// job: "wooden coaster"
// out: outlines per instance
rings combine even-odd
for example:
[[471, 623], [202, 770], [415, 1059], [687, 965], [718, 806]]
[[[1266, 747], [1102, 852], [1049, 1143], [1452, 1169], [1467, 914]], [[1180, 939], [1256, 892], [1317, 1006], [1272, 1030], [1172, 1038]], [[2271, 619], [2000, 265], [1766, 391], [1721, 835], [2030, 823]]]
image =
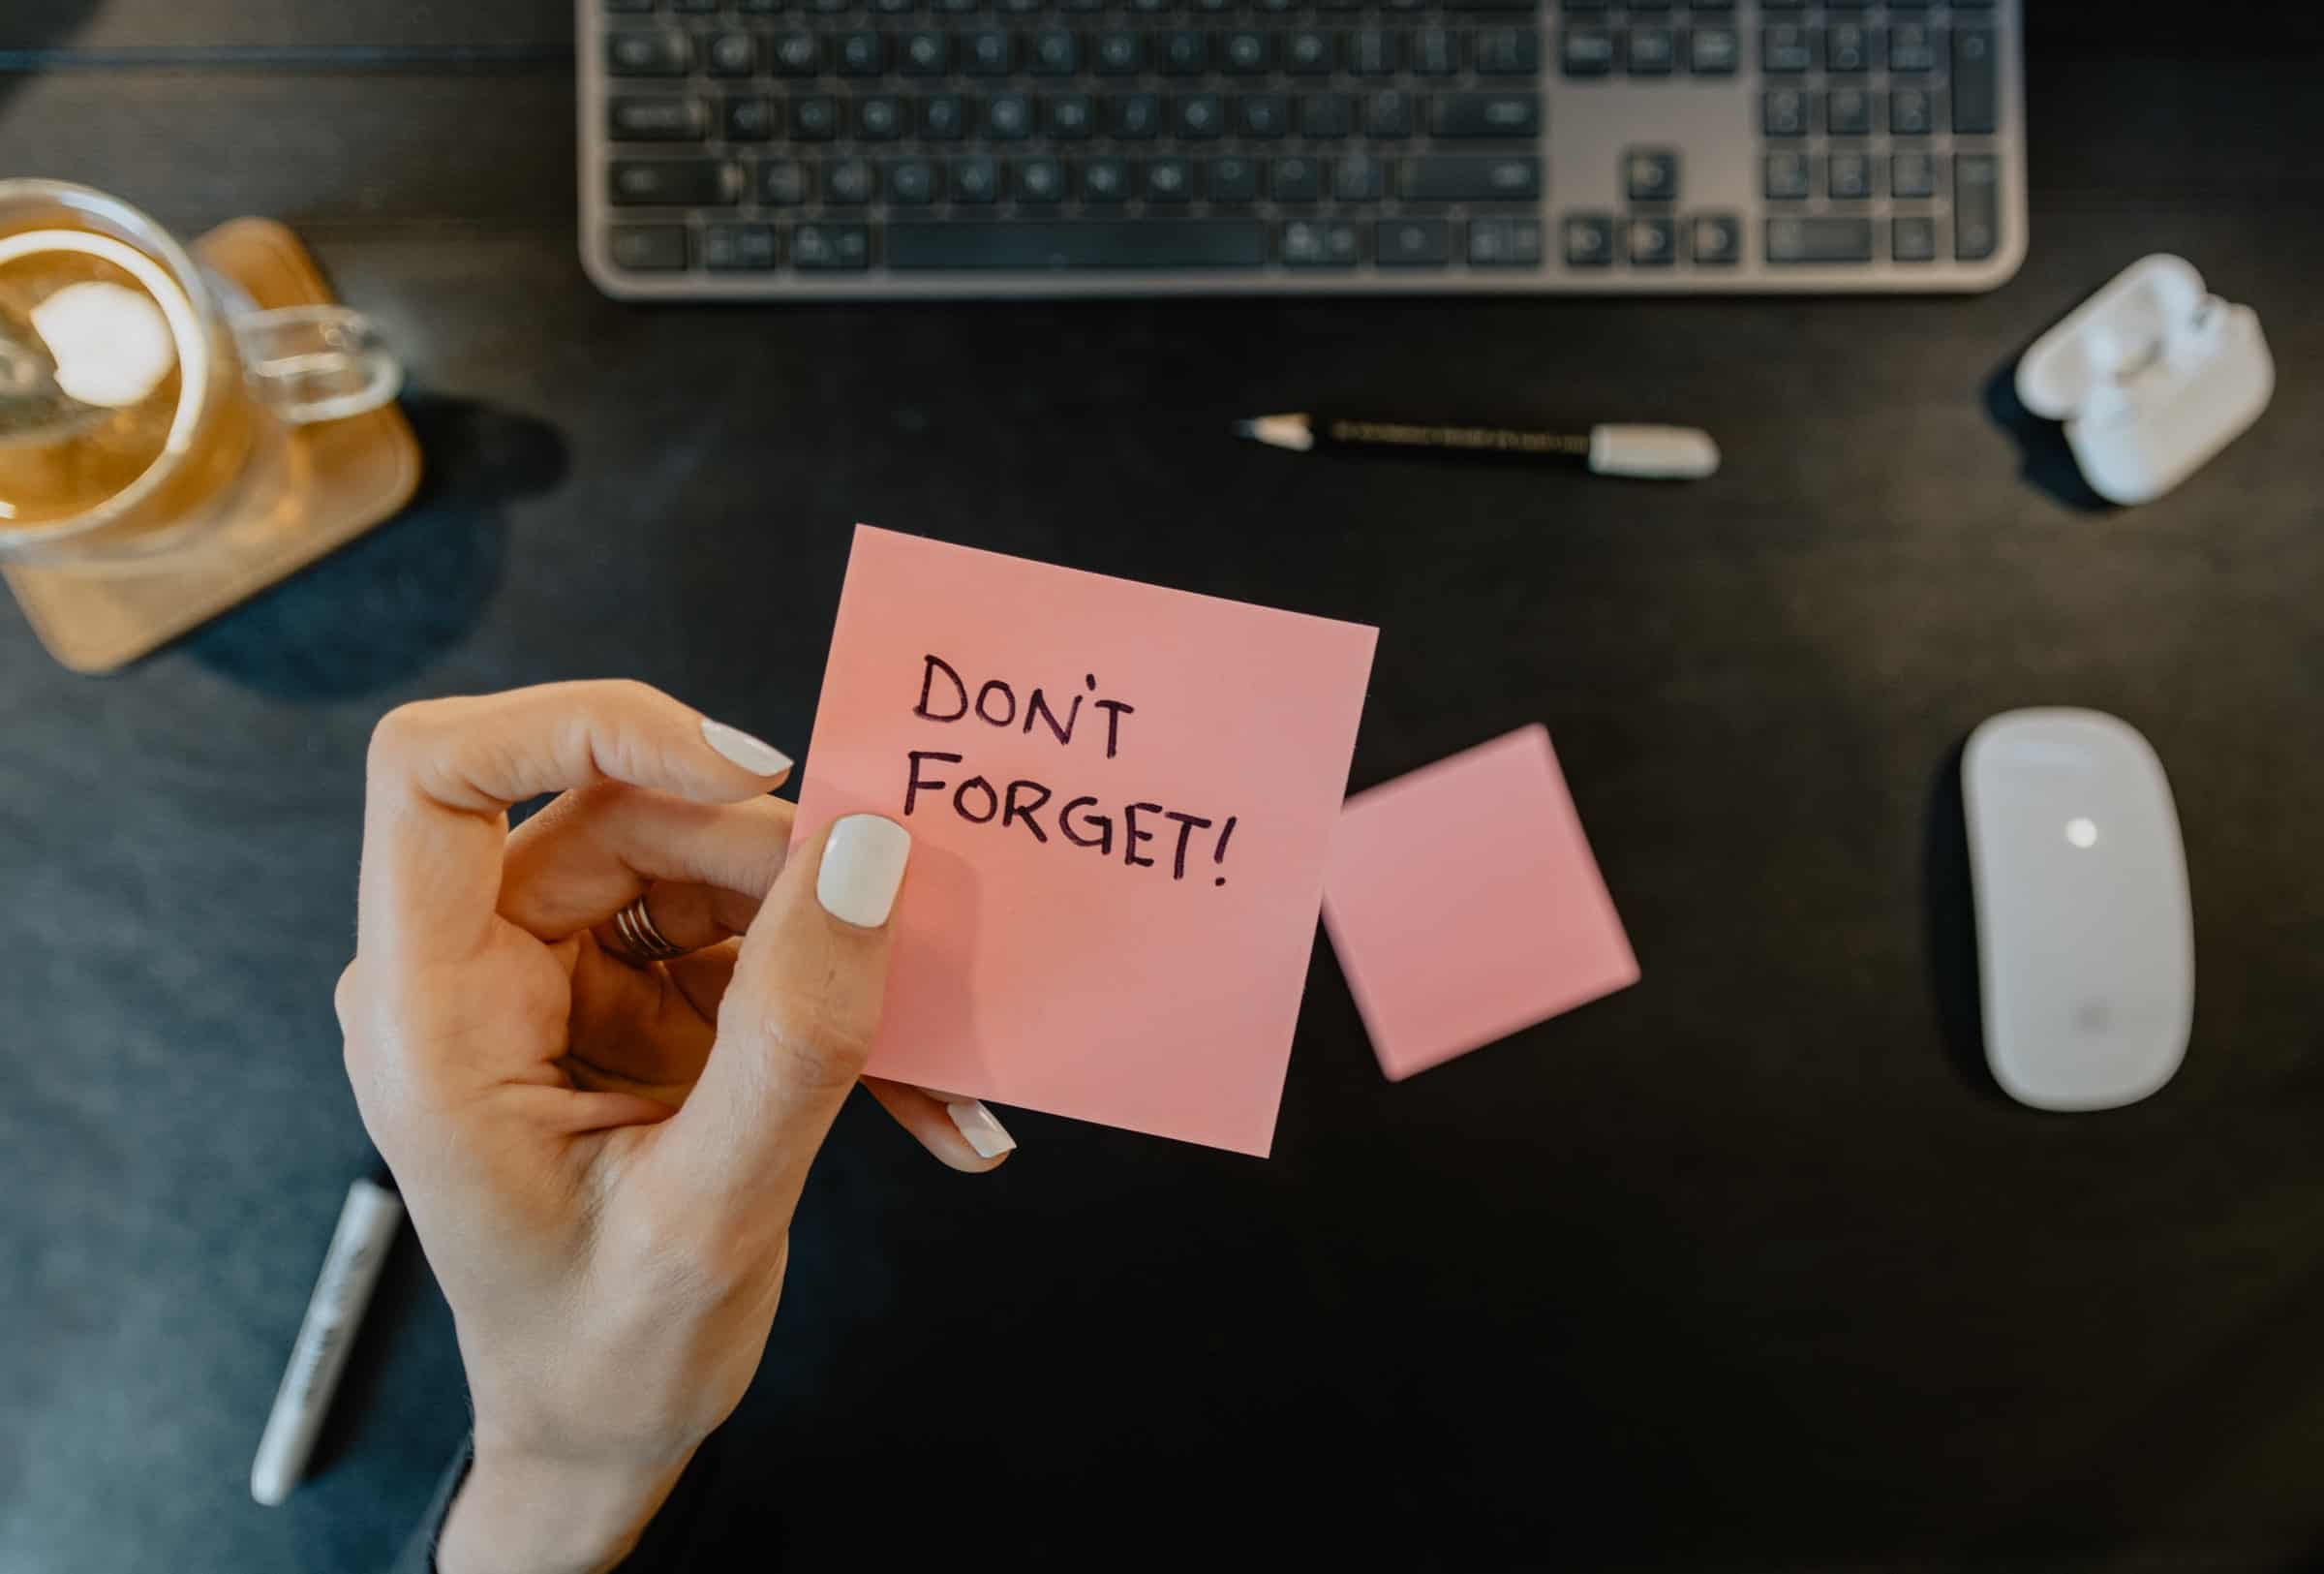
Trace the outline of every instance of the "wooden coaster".
[[[421, 470], [418, 443], [401, 411], [391, 404], [358, 417], [291, 431], [283, 447], [285, 474], [273, 505], [226, 525], [178, 558], [163, 557], [148, 569], [86, 571], [54, 567], [8, 566], [4, 574], [44, 646], [66, 667], [84, 673], [113, 672], [343, 545], [399, 511], [415, 490]], [[307, 250], [290, 230], [273, 221], [243, 218], [204, 234], [191, 249], [202, 263], [238, 283], [261, 309], [333, 302], [335, 298]]]

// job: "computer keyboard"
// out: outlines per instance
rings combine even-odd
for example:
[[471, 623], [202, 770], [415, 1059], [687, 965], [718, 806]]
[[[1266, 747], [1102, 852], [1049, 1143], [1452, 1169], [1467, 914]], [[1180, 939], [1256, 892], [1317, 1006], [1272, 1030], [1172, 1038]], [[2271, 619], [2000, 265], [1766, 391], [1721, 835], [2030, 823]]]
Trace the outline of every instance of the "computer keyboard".
[[1307, 292], [1691, 293], [1975, 291], [2013, 274], [2027, 246], [2019, 0], [579, 0], [582, 250], [589, 272], [610, 293], [630, 298], [815, 298]]

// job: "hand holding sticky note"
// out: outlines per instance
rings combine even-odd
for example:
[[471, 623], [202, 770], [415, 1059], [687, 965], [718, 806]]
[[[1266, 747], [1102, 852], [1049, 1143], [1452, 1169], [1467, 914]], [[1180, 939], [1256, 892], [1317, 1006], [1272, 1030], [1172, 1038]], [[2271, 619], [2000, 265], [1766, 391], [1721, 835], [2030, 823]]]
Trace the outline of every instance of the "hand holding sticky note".
[[801, 833], [851, 812], [879, 813], [903, 823], [915, 839], [883, 1026], [868, 1069], [881, 1077], [1257, 1155], [1269, 1151], [1376, 633], [1364, 627], [1204, 597], [858, 527], [801, 792]]

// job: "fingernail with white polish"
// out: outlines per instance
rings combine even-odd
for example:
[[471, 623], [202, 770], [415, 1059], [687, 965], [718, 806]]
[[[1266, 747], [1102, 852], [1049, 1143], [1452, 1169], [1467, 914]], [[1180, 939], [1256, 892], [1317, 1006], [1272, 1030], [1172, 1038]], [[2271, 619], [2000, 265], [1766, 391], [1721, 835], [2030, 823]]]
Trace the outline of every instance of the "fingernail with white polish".
[[976, 1154], [983, 1158], [994, 1158], [1013, 1151], [1018, 1144], [983, 1102], [975, 1100], [946, 1101], [945, 1106], [948, 1116]]
[[877, 815], [858, 814], [836, 820], [827, 841], [817, 878], [816, 892], [819, 903], [833, 916], [861, 927], [879, 928], [887, 921], [912, 848], [910, 834], [901, 825]]
[[704, 719], [701, 725], [702, 735], [711, 748], [728, 760], [757, 775], [775, 777], [790, 769], [793, 763], [790, 757], [758, 738], [717, 721]]

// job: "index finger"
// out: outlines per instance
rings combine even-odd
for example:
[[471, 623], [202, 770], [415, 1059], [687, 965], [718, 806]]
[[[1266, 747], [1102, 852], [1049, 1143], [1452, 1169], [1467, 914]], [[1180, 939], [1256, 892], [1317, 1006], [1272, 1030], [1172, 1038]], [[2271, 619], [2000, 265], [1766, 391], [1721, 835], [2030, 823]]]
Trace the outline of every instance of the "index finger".
[[642, 682], [608, 680], [553, 684], [494, 694], [413, 703], [390, 712], [375, 729], [368, 760], [364, 840], [358, 899], [359, 946], [384, 948], [407, 960], [453, 959], [474, 954], [489, 935], [501, 887], [507, 808], [526, 799], [611, 779], [706, 803], [737, 802], [770, 791], [790, 769], [789, 758], [755, 737], [717, 723]]

